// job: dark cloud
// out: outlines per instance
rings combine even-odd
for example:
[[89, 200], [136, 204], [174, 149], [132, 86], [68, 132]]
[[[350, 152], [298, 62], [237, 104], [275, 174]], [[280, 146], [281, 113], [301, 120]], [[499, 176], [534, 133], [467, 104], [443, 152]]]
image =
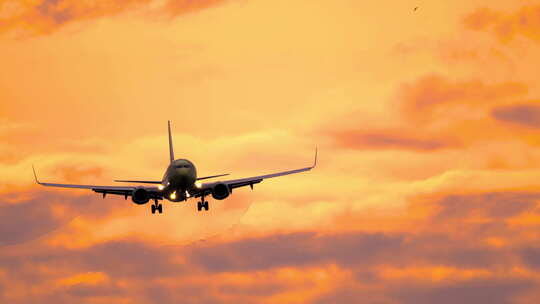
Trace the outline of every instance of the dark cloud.
[[468, 14], [463, 20], [466, 27], [473, 30], [485, 30], [489, 26], [490, 26], [493, 21], [499, 17], [496, 12], [489, 8], [484, 7], [482, 8], [478, 8], [474, 11]]
[[495, 108], [492, 112], [492, 116], [496, 119], [502, 121], [509, 122], [517, 124], [528, 127], [536, 128], [540, 128], [540, 105], [536, 104], [524, 104], [522, 105], [514, 105], [506, 106]]
[[400, 303], [407, 304], [429, 304], [433, 303], [448, 304], [460, 303], [467, 304], [487, 303], [494, 304], [505, 304], [514, 303], [513, 298], [536, 285], [532, 280], [508, 278], [509, 279], [478, 279], [454, 282], [450, 281], [432, 285], [418, 286], [405, 284], [390, 293], [394, 299]]
[[450, 280], [439, 282], [417, 282], [405, 281], [398, 284], [394, 282], [387, 283], [382, 290], [359, 286], [355, 286], [339, 288], [321, 296], [313, 302], [317, 304], [330, 303], [356, 303], [377, 304], [389, 303], [410, 304], [430, 304], [434, 303], [449, 304], [461, 303], [464, 304], [477, 304], [482, 303], [505, 304], [514, 303], [513, 299], [517, 296], [522, 294], [530, 290], [537, 285], [534, 281], [525, 279], [511, 278], [502, 279], [495, 278], [489, 279]]
[[[222, 294], [216, 292], [214, 286], [224, 283], [222, 282], [215, 282], [209, 278], [204, 284], [196, 283], [184, 282], [178, 286], [172, 288], [169, 286], [152, 282], [143, 282], [140, 288], [140, 296], [138, 296], [142, 303], [159, 304], [177, 303], [188, 304], [205, 304], [228, 303], [231, 302], [224, 299], [239, 299], [238, 295], [234, 295], [226, 297], [221, 296]], [[242, 303], [250, 303], [246, 301], [236, 301]]]
[[[508, 82], [489, 83], [473, 79], [457, 80], [437, 74], [430, 74], [402, 84], [397, 90], [394, 98], [396, 113], [391, 114], [403, 119], [391, 126], [375, 128], [362, 124], [361, 113], [347, 114], [341, 117], [338, 125], [344, 125], [343, 121], [347, 122], [347, 127], [335, 128], [333, 123], [324, 127], [325, 133], [339, 147], [354, 149], [394, 149], [433, 152], [444, 149], [459, 148], [470, 145], [478, 141], [485, 141], [485, 133], [493, 131], [493, 122], [489, 120], [479, 120], [478, 115], [509, 99], [521, 96], [527, 92], [527, 87], [524, 83]], [[534, 119], [529, 118], [529, 122]]]
[[88, 177], [96, 178], [102, 177], [104, 170], [102, 167], [96, 166], [88, 166], [84, 167], [76, 166], [61, 165], [57, 167], [56, 166], [53, 172], [55, 175], [59, 175], [61, 180], [66, 182], [73, 183], [79, 182], [82, 180], [88, 180]]
[[59, 6], [60, 0], [44, 0], [35, 7], [35, 8], [39, 15], [49, 18], [57, 25], [61, 25], [71, 20], [76, 17], [69, 6]]
[[166, 5], [166, 11], [174, 16], [191, 12], [203, 9], [221, 4], [227, 2], [227, 0], [200, 0], [196, 1], [190, 0], [169, 0]]
[[[0, 195], [0, 246], [15, 244], [32, 240], [38, 238], [51, 232], [78, 216], [100, 217], [109, 214], [116, 204], [109, 202], [101, 202], [95, 195], [77, 196], [72, 196], [56, 194], [51, 192], [42, 191], [23, 195], [19, 193], [4, 193]], [[12, 200], [19, 200], [14, 204]]]
[[487, 104], [510, 97], [520, 95], [526, 92], [526, 87], [522, 84], [515, 82], [506, 82], [495, 84], [487, 84], [479, 80], [470, 80], [458, 81], [446, 78], [440, 75], [428, 75], [413, 82], [405, 84], [401, 87], [398, 96], [398, 101], [408, 115], [421, 116], [432, 114], [443, 115], [443, 113], [433, 112], [442, 106], [449, 107], [454, 107], [464, 105], [477, 105]]
[[[407, 253], [406, 257], [425, 265], [437, 265], [461, 268], [477, 268], [488, 269], [492, 267], [499, 266], [503, 267], [512, 264], [510, 256], [507, 250], [489, 247], [483, 244], [474, 244], [472, 240], [454, 240], [446, 236], [440, 235], [438, 241], [427, 242], [423, 239], [416, 240], [410, 243], [410, 248]], [[399, 260], [402, 266], [408, 264], [407, 259]]]
[[[18, 282], [30, 286], [38, 286], [48, 282], [52, 282], [83, 273], [92, 272], [105, 273], [112, 282], [125, 281], [139, 281], [149, 282], [177, 276], [190, 276], [195, 270], [188, 272], [189, 266], [172, 262], [171, 259], [176, 251], [166, 247], [157, 247], [137, 241], [125, 241], [112, 241], [87, 248], [77, 249], [53, 248], [35, 244], [23, 246], [26, 248], [10, 252], [6, 250], [0, 253], [0, 268], [11, 281]], [[84, 298], [89, 297], [92, 290], [112, 296], [117, 294], [102, 284], [109, 284], [105, 282], [93, 286], [79, 285], [63, 291], [52, 291], [51, 297], [68, 294], [72, 297]], [[73, 304], [73, 300], [64, 302]], [[132, 287], [133, 283], [128, 286], [123, 287]]]
[[116, 285], [117, 284], [112, 285], [108, 284], [101, 285], [91, 284], [77, 284], [67, 288], [64, 292], [68, 295], [80, 298], [105, 297], [116, 296], [124, 294], [120, 286]]
[[[263, 282], [242, 280], [241, 284], [231, 281], [212, 281], [217, 277], [240, 273], [244, 276], [285, 267], [297, 269], [334, 265], [351, 273], [351, 282], [317, 299], [318, 303], [356, 303], [360, 297], [366, 303], [475, 303], [509, 303], [514, 296], [528, 291], [533, 283], [523, 279], [510, 278], [503, 280], [490, 276], [483, 279], [444, 279], [440, 281], [389, 279], [379, 273], [380, 266], [397, 268], [434, 267], [448, 267], [452, 269], [504, 273], [522, 265], [536, 269], [540, 268], [540, 250], [518, 245], [499, 248], [486, 245], [482, 238], [487, 235], [476, 231], [487, 230], [512, 236], [514, 232], [506, 225], [489, 226], [509, 218], [535, 211], [539, 193], [516, 192], [512, 193], [487, 193], [471, 195], [453, 195], [429, 201], [434, 212], [426, 218], [418, 220], [418, 228], [414, 232], [374, 233], [360, 231], [356, 232], [325, 234], [313, 232], [300, 232], [220, 242], [216, 240], [187, 246], [159, 246], [136, 240], [116, 240], [76, 249], [50, 247], [40, 243], [28, 243], [10, 247], [0, 252], [0, 268], [11, 281], [37, 285], [86, 272], [104, 272], [110, 280], [94, 284], [81, 283], [43, 295], [43, 298], [58, 303], [78, 302], [96, 297], [122, 297], [137, 298], [146, 303], [191, 303], [252, 302], [290, 291], [292, 287], [278, 280]], [[469, 230], [466, 224], [470, 218], [478, 215], [489, 220], [473, 224], [476, 230]], [[190, 283], [192, 276], [209, 278], [206, 284], [196, 280]], [[177, 280], [183, 283], [181, 288], [174, 288], [169, 283]], [[109, 282], [124, 282], [119, 287]]]
[[[412, 236], [405, 233], [384, 234], [380, 233], [352, 233], [328, 235], [322, 235], [312, 232], [294, 233], [220, 243], [212, 243], [199, 244], [186, 247], [155, 247], [132, 241], [117, 241], [100, 244], [85, 249], [57, 251], [48, 251], [26, 257], [28, 261], [37, 263], [74, 264], [86, 271], [97, 271], [106, 272], [115, 277], [126, 277], [132, 275], [147, 277], [178, 274], [183, 268], [168, 262], [170, 257], [169, 251], [185, 254], [191, 266], [213, 272], [262, 270], [286, 266], [305, 266], [323, 263], [336, 263], [345, 267], [381, 262], [402, 263], [409, 258], [426, 263], [434, 262], [440, 264], [464, 267], [482, 266], [487, 267], [498, 259], [502, 262], [506, 261], [504, 251], [477, 244], [475, 238], [464, 240], [450, 238], [441, 231], [435, 233]], [[479, 195], [450, 196], [434, 201], [435, 213], [429, 220], [433, 225], [447, 221], [458, 224], [460, 220], [465, 221], [470, 217], [479, 215], [495, 220], [505, 219], [528, 212], [536, 212], [537, 201], [540, 197], [539, 193], [488, 193]], [[28, 236], [34, 236], [39, 229], [32, 226], [51, 228], [60, 222], [51, 215], [48, 204], [38, 205], [44, 209], [33, 207], [34, 201], [7, 206], [2, 214], [7, 216], [2, 222], [4, 229], [2, 235], [6, 240], [16, 239], [21, 240]], [[20, 205], [23, 210], [32, 210], [23, 212], [17, 217], [17, 212], [10, 213], [9, 208]], [[7, 233], [8, 229], [13, 230], [22, 224], [23, 227], [16, 238]], [[484, 222], [478, 224], [478, 229], [486, 230], [495, 229], [504, 229], [505, 226], [490, 228]]]
[[527, 212], [536, 211], [537, 203], [540, 199], [540, 193], [499, 192], [501, 193], [488, 193], [473, 195], [453, 195], [447, 196], [435, 203], [435, 205], [438, 209], [434, 219], [437, 221], [454, 218], [461, 219], [472, 216], [476, 216], [480, 215], [485, 216], [491, 219], [502, 219], [509, 218]]
[[449, 142], [445, 142], [444, 140], [434, 139], [427, 139], [410, 136], [404, 135], [397, 131], [377, 132], [349, 131], [334, 132], [332, 136], [341, 147], [356, 149], [400, 149], [423, 150], [429, 151], [447, 148], [453, 145]]
[[168, 276], [181, 274], [184, 268], [180, 265], [169, 262], [171, 255], [163, 248], [150, 246], [140, 242], [124, 241], [112, 241], [85, 249], [77, 250], [69, 252], [65, 256], [59, 255], [60, 258], [78, 262], [81, 268], [87, 271], [95, 271], [108, 273], [111, 277], [133, 277], [148, 278]]
[[136, 0], [114, 1], [96, 0], [98, 1], [76, 1], [54, 0], [42, 0], [35, 2], [29, 2], [21, 4], [21, 9], [10, 15], [6, 13], [0, 21], [3, 25], [0, 31], [3, 32], [18, 31], [28, 35], [39, 35], [52, 33], [66, 25], [78, 21], [90, 20], [108, 16], [114, 16], [141, 6], [150, 3], [152, 0]]
[[211, 247], [197, 247], [190, 251], [189, 256], [191, 262], [202, 267], [208, 271], [215, 272], [263, 270], [276, 267], [291, 266], [301, 267], [318, 263], [335, 262], [345, 265], [353, 265], [359, 263], [367, 263], [390, 256], [402, 247], [404, 242], [404, 237], [380, 234], [366, 234], [362, 233], [325, 236], [319, 236], [314, 233], [295, 233], [284, 235], [280, 235], [254, 239], [249, 239], [223, 244], [212, 245]]
[[329, 304], [327, 303], [346, 304], [358, 303], [367, 304], [396, 304], [401, 302], [395, 302], [385, 294], [379, 290], [375, 290], [368, 288], [363, 288], [359, 286], [353, 286], [349, 287], [341, 287], [333, 290], [315, 299], [312, 303], [315, 304]]
[[[490, 268], [496, 265], [504, 267], [513, 263], [514, 252], [508, 248], [497, 248], [486, 245], [484, 239], [492, 236], [507, 237], [515, 232], [503, 220], [530, 213], [537, 213], [540, 194], [532, 192], [510, 192], [506, 193], [486, 193], [467, 195], [450, 195], [427, 203], [434, 213], [423, 221], [418, 223], [418, 227], [426, 226], [420, 235], [410, 235], [406, 233], [383, 234], [379, 233], [350, 233], [334, 235], [319, 235], [315, 233], [299, 233], [279, 235], [253, 239], [247, 239], [221, 244], [212, 244], [192, 248], [188, 254], [190, 263], [211, 272], [241, 272], [291, 266], [302, 267], [324, 263], [333, 263], [346, 267], [357, 267], [380, 263], [384, 263], [404, 266], [410, 261], [426, 265], [434, 264], [462, 268]], [[479, 217], [482, 221], [473, 221]]]
[[242, 286], [224, 283], [224, 285], [220, 286], [219, 289], [220, 292], [225, 294], [232, 295], [257, 296], [268, 296], [287, 290], [287, 285], [283, 283], [283, 284], [272, 283], [262, 282], [254, 282], [246, 286]]
[[[100, 18], [119, 15], [131, 11], [141, 9], [151, 10], [152, 0], [131, 0], [113, 1], [105, 0], [83, 1], [51, 0], [40, 0], [20, 4], [21, 9], [14, 11], [10, 14], [6, 11], [0, 19], [1, 28], [0, 33], [5, 32], [17, 31], [29, 35], [40, 35], [53, 33], [68, 24], [83, 21], [94, 20]], [[219, 4], [225, 2], [225, 0], [167, 0], [162, 8], [157, 10], [162, 13], [173, 17], [211, 7]]]
[[521, 249], [519, 253], [523, 261], [526, 265], [535, 269], [535, 270], [539, 270], [540, 268], [540, 248], [538, 247], [529, 247]]
[[472, 30], [493, 32], [501, 41], [510, 41], [516, 36], [520, 35], [531, 39], [540, 42], [540, 18], [537, 17], [540, 13], [540, 5], [536, 4], [534, 5], [527, 5], [522, 7], [518, 10], [513, 12], [499, 11], [488, 8], [479, 8], [467, 15], [464, 19], [464, 23], [467, 28]]
[[6, 204], [0, 201], [0, 245], [12, 244], [27, 241], [48, 233], [52, 231], [62, 224], [66, 220], [57, 217], [53, 215], [50, 205], [44, 202], [40, 206], [38, 201], [16, 204]]
[[406, 266], [411, 260], [418, 264], [428, 265], [432, 264], [463, 268], [489, 268], [496, 265], [507, 265], [512, 262], [509, 253], [504, 249], [493, 248], [477, 242], [476, 237], [469, 240], [456, 239], [442, 233], [417, 236], [402, 234], [387, 235], [383, 234], [355, 233], [324, 236], [318, 236], [313, 233], [296, 233], [265, 238], [249, 239], [223, 244], [215, 244], [190, 250], [188, 255], [190, 264], [200, 267], [209, 272], [239, 272], [265, 270], [280, 267], [305, 267], [314, 265], [330, 263], [340, 265], [346, 268], [360, 269], [381, 263], [402, 266]]

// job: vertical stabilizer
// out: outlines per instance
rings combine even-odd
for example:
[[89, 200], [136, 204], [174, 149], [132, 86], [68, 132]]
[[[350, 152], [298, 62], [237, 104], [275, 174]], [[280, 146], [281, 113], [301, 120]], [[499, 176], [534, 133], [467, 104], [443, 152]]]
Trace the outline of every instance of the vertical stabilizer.
[[175, 160], [174, 155], [172, 139], [171, 128], [170, 121], [168, 121], [168, 129], [169, 145], [170, 161], [171, 163]]

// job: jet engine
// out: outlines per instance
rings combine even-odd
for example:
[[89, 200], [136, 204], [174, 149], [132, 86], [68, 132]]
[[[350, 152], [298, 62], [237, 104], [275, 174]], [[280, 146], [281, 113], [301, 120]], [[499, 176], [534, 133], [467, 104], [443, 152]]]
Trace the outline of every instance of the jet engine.
[[140, 205], [145, 204], [149, 201], [150, 197], [150, 193], [149, 195], [148, 191], [141, 187], [134, 189], [132, 193], [132, 200], [135, 204], [139, 204]]
[[212, 197], [217, 200], [222, 200], [228, 197], [230, 193], [230, 191], [227, 185], [223, 183], [217, 183], [212, 189]]

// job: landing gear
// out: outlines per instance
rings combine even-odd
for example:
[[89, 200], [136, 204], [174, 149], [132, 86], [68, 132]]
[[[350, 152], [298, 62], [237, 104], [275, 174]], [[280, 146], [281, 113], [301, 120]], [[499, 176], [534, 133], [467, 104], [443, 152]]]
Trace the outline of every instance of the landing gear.
[[208, 201], [205, 201], [204, 198], [204, 191], [201, 196], [201, 201], [199, 202], [197, 202], [197, 210], [201, 211], [204, 207], [204, 210], [208, 211]]
[[197, 204], [197, 208], [199, 212], [200, 211], [204, 208], [207, 212], [209, 209], [208, 201], [205, 201], [204, 196], [205, 195], [201, 195], [201, 202], [200, 200]]
[[154, 213], [155, 215], [156, 211], [158, 211], [160, 215], [162, 212], [162, 204], [159, 204], [157, 200], [156, 200], [154, 204], [151, 205], [151, 209], [153, 215]]
[[209, 209], [208, 201], [201, 201], [197, 203], [197, 207], [198, 211], [202, 211], [203, 207], [207, 212]]

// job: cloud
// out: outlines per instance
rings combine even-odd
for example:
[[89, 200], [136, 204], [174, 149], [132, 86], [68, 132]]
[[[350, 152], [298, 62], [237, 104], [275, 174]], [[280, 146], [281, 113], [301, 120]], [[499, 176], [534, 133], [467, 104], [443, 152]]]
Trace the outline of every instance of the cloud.
[[113, 208], [114, 204], [96, 204], [93, 202], [96, 198], [92, 195], [80, 196], [75, 196], [61, 195], [50, 192], [43, 191], [24, 195], [19, 193], [2, 193], [0, 196], [0, 246], [16, 244], [33, 240], [52, 232], [76, 217], [82, 215], [88, 217], [102, 217], [109, 214]]
[[487, 303], [502, 304], [513, 303], [513, 298], [532, 287], [537, 285], [533, 280], [509, 278], [511, 279], [481, 279], [458, 282], [445, 282], [441, 284], [418, 286], [411, 285], [402, 287], [391, 292], [393, 298], [401, 303], [408, 304], [420, 304], [439, 303], [443, 304], [462, 303]]
[[[489, 112], [494, 107], [527, 93], [527, 86], [523, 83], [508, 81], [490, 83], [473, 79], [458, 80], [438, 74], [429, 74], [399, 85], [392, 99], [393, 109], [388, 115], [390, 119], [380, 119], [370, 125], [363, 122], [369, 119], [358, 119], [363, 113], [346, 114], [324, 127], [326, 134], [340, 147], [352, 149], [389, 149], [434, 152], [450, 148], [456, 149], [468, 146], [477, 141], [485, 141], [485, 132], [491, 131], [498, 126], [489, 119]], [[499, 136], [504, 137], [506, 133], [502, 132]]]
[[109, 297], [120, 295], [124, 295], [124, 293], [118, 286], [104, 285], [106, 286], [100, 285], [77, 284], [66, 289], [66, 294], [72, 296], [79, 298]]
[[[3, 25], [0, 32], [8, 32], [15, 31], [27, 35], [40, 35], [52, 33], [69, 24], [82, 21], [94, 20], [100, 18], [114, 16], [131, 11], [145, 9], [149, 11], [155, 10], [154, 5], [155, 0], [134, 0], [112, 1], [106, 0], [84, 1], [56, 0], [44, 0], [20, 2], [9, 0], [0, 5], [0, 21]], [[216, 5], [225, 1], [223, 0], [205, 0], [201, 1], [181, 0], [167, 0], [160, 10], [164, 13], [175, 17], [179, 15], [196, 11]]]
[[[315, 290], [316, 282], [326, 279], [323, 274], [335, 268], [343, 275], [329, 277], [335, 286], [323, 280], [324, 288], [317, 293], [302, 297], [303, 302], [323, 303], [333, 300], [343, 303], [356, 302], [360, 291], [369, 292], [367, 303], [393, 302], [402, 303], [416, 303], [449, 302], [472, 303], [476, 300], [509, 303], [513, 297], [524, 295], [537, 284], [531, 278], [513, 271], [518, 267], [538, 268], [538, 248], [520, 243], [521, 236], [508, 225], [498, 226], [503, 231], [471, 232], [469, 226], [484, 230], [486, 222], [496, 222], [536, 213], [540, 194], [533, 192], [513, 192], [509, 193], [482, 193], [466, 195], [449, 195], [422, 202], [430, 212], [414, 220], [415, 229], [402, 228], [390, 233], [355, 231], [346, 231], [323, 234], [316, 231], [296, 232], [211, 240], [187, 246], [161, 246], [153, 244], [151, 240], [117, 239], [94, 244], [83, 248], [64, 248], [36, 243], [26, 243], [0, 252], [0, 267], [10, 279], [10, 290], [16, 284], [34, 284], [40, 299], [52, 299], [59, 303], [87, 300], [97, 297], [109, 298], [126, 297], [165, 302], [175, 302], [185, 297], [187, 302], [207, 301], [213, 303], [236, 301], [257, 302], [287, 295], [299, 296], [299, 287]], [[513, 246], [494, 247], [483, 240], [492, 235], [511, 237], [516, 242]], [[296, 273], [308, 272], [314, 268], [314, 275], [301, 280]], [[63, 282], [62, 287], [46, 288], [54, 281]], [[204, 285], [207, 295], [193, 294]], [[80, 273], [100, 274], [96, 278], [84, 275]], [[400, 275], [392, 276], [389, 269]]]
[[443, 140], [418, 138], [419, 136], [410, 136], [402, 134], [398, 131], [369, 132], [350, 130], [352, 131], [339, 131], [334, 133], [333, 137], [339, 146], [352, 149], [364, 149], [368, 148], [381, 149], [405, 149], [431, 151], [449, 147], [451, 144]]
[[211, 272], [263, 270], [276, 267], [295, 266], [304, 266], [324, 262], [336, 262], [346, 265], [361, 263], [368, 263], [373, 260], [391, 256], [391, 252], [402, 247], [404, 242], [403, 237], [380, 234], [350, 234], [323, 236], [318, 236], [314, 233], [295, 233], [283, 235], [276, 235], [263, 238], [242, 240], [233, 242], [205, 247], [194, 248], [190, 253], [189, 260]]
[[[440, 75], [428, 75], [409, 83], [403, 84], [398, 93], [397, 100], [406, 114], [411, 115], [421, 121], [428, 119], [447, 119], [446, 115], [452, 115], [454, 111], [448, 112], [453, 108], [463, 108], [468, 109], [477, 108], [487, 104], [492, 104], [510, 97], [518, 96], [526, 92], [526, 85], [515, 82], [506, 82], [491, 84], [487, 84], [479, 80], [466, 80], [458, 81], [447, 78]], [[466, 115], [466, 111], [462, 111], [461, 114]]]
[[242, 296], [242, 295], [255, 296], [270, 296], [274, 294], [287, 289], [286, 284], [280, 284], [272, 283], [270, 284], [262, 283], [260, 284], [252, 284], [248, 286], [241, 286], [230, 284], [225, 284], [220, 287], [220, 291], [226, 294]]
[[492, 31], [501, 41], [510, 41], [516, 36], [521, 35], [536, 41], [540, 43], [540, 20], [537, 15], [540, 14], [540, 5], [527, 5], [522, 7], [518, 10], [511, 13], [503, 12], [491, 9], [487, 7], [480, 8], [469, 14], [464, 19], [464, 24], [468, 29], [480, 31]]
[[53, 173], [58, 175], [60, 179], [68, 183], [79, 183], [84, 180], [88, 180], [88, 177], [98, 178], [103, 176], [104, 169], [100, 167], [96, 166], [82, 168], [74, 166], [60, 165], [53, 170]]
[[470, 13], [465, 17], [463, 21], [467, 28], [474, 30], [484, 30], [488, 28], [492, 23], [501, 19], [501, 15], [495, 11], [486, 7], [481, 8], [477, 8], [474, 12]]
[[527, 212], [536, 211], [537, 203], [540, 199], [540, 193], [522, 193], [502, 192], [500, 193], [487, 193], [475, 195], [454, 195], [446, 196], [435, 204], [438, 209], [435, 216], [435, 220], [454, 219], [460, 219], [467, 218], [471, 216], [485, 216], [491, 219], [503, 219], [512, 217]]
[[540, 106], [536, 104], [519, 104], [517, 105], [511, 105], [498, 107], [493, 110], [491, 114], [496, 119], [501, 121], [513, 123], [524, 126], [534, 128], [540, 128]]
[[90, 1], [45, 0], [41, 0], [34, 2], [27, 2], [21, 5], [19, 9], [1, 19], [4, 24], [3, 31], [9, 31], [16, 30], [31, 35], [51, 33], [68, 24], [77, 21], [96, 19], [105, 16], [113, 16], [146, 4], [152, 2], [149, 0], [104, 1], [106, 0]]
[[[112, 279], [117, 279], [133, 277], [149, 279], [181, 274], [184, 270], [184, 266], [170, 262], [171, 253], [167, 247], [157, 247], [136, 241], [124, 240], [117, 240], [102, 243], [86, 248], [77, 249], [49, 248], [45, 251], [31, 252], [26, 252], [25, 256], [12, 256], [8, 254], [1, 257], [0, 262], [2, 268], [11, 272], [20, 271], [19, 274], [11, 273], [15, 276], [26, 275], [25, 270], [30, 271], [33, 267], [42, 268], [54, 264], [59, 274], [62, 270], [75, 270], [79, 272], [99, 272], [107, 274]], [[23, 264], [30, 266], [22, 269]]]
[[167, 12], [174, 16], [195, 11], [213, 6], [221, 4], [228, 0], [201, 0], [197, 1], [189, 0], [169, 0], [165, 6]]
[[[399, 232], [391, 234], [373, 233], [348, 233], [319, 236], [314, 233], [297, 233], [271, 236], [262, 238], [241, 240], [220, 244], [213, 244], [191, 249], [187, 258], [192, 265], [196, 265], [211, 273], [261, 271], [283, 267], [305, 267], [329, 263], [339, 265], [345, 268], [360, 269], [373, 265], [407, 265], [414, 260], [414, 264], [437, 265], [444, 265], [461, 268], [489, 268], [496, 265], [506, 265], [510, 262], [505, 251], [487, 246], [483, 243], [478, 244], [476, 239], [467, 240], [455, 239], [445, 233], [427, 231], [417, 236]], [[395, 252], [399, 252], [398, 256], [394, 255]]]
[[372, 304], [381, 303], [422, 304], [441, 303], [445, 304], [460, 303], [468, 304], [485, 303], [505, 304], [514, 303], [513, 298], [529, 290], [537, 284], [532, 280], [508, 278], [503, 279], [496, 278], [492, 279], [477, 279], [462, 281], [453, 281], [438, 283], [424, 282], [420, 283], [402, 282], [398, 284], [389, 283], [384, 290], [376, 290], [374, 293], [374, 287], [358, 286], [343, 287], [332, 291], [316, 299], [313, 303], [357, 303], [360, 298], [366, 303]]
[[540, 269], [540, 247], [533, 245], [528, 244], [519, 249], [518, 254], [525, 266], [537, 271]]
[[131, 276], [150, 279], [173, 275], [177, 275], [183, 272], [184, 266], [169, 262], [170, 253], [166, 251], [166, 247], [161, 248], [134, 241], [112, 241], [93, 246], [87, 249], [80, 249], [58, 254], [57, 258], [77, 261], [83, 269], [87, 268], [87, 271], [98, 271], [106, 273], [113, 278], [126, 278]]

